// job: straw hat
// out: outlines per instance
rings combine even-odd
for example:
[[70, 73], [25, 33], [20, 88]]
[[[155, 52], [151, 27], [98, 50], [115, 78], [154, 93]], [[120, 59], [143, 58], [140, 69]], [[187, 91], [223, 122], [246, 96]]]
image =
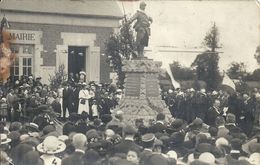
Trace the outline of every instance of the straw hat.
[[11, 141], [11, 139], [6, 136], [8, 135], [4, 134], [0, 134], [0, 145], [10, 143]]
[[39, 132], [39, 126], [35, 123], [29, 123], [27, 126], [27, 128], [30, 130], [28, 131], [35, 132]]
[[212, 154], [208, 152], [206, 152], [202, 153], [199, 157], [199, 160], [202, 162], [212, 165], [215, 165], [215, 156]]
[[37, 150], [42, 153], [51, 154], [59, 153], [65, 150], [66, 147], [65, 143], [59, 140], [58, 139], [57, 137], [53, 136], [48, 136], [42, 143], [37, 146]]
[[260, 153], [254, 153], [252, 154], [251, 154], [248, 160], [252, 165], [259, 165], [260, 161]]
[[2, 102], [6, 102], [6, 98], [1, 98], [0, 102], [1, 101]]
[[151, 142], [155, 140], [155, 135], [152, 133], [148, 133], [142, 136], [142, 141], [145, 142]]
[[178, 159], [177, 153], [175, 151], [171, 150], [167, 152], [167, 154], [168, 158], [172, 158], [176, 160]]
[[113, 138], [111, 137], [115, 135], [115, 132], [111, 129], [107, 129], [105, 132], [106, 137], [109, 138]]
[[82, 71], [81, 71], [78, 73], [86, 76], [86, 72]]
[[216, 146], [220, 146], [225, 145], [223, 146], [228, 146], [229, 144], [228, 140], [225, 138], [221, 137], [217, 139], [215, 143]]

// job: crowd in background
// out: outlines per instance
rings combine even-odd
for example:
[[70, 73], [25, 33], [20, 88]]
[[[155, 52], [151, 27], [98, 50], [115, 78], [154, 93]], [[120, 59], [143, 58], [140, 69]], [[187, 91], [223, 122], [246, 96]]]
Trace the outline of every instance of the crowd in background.
[[111, 111], [117, 106], [119, 101], [123, 96], [123, 91], [112, 84], [98, 84], [94, 82], [84, 82], [76, 81], [71, 77], [57, 88], [52, 89], [47, 85], [41, 83], [41, 78], [23, 77], [12, 85], [3, 87], [1, 91], [0, 112], [0, 161], [1, 165], [13, 164], [18, 165], [124, 165], [174, 165], [178, 164], [203, 165], [226, 164], [224, 165], [260, 164], [260, 133], [256, 126], [259, 126], [259, 88], [247, 93], [236, 93], [230, 94], [223, 91], [216, 91], [208, 92], [203, 89], [199, 90], [189, 89], [185, 90], [179, 89], [163, 92], [162, 96], [173, 117], [170, 121], [164, 114], [159, 113], [149, 125], [145, 125], [142, 116], [135, 120], [135, 125], [130, 125], [124, 121], [124, 111], [117, 111], [112, 116]]
[[117, 89], [115, 85], [109, 84], [101, 84], [93, 82], [86, 83], [77, 81], [69, 77], [68, 81], [65, 82], [59, 85], [59, 87], [53, 89], [49, 86], [41, 83], [41, 77], [36, 77], [34, 80], [33, 76], [25, 77], [27, 76], [22, 76], [20, 80], [18, 80], [11, 84], [5, 84], [0, 91], [1, 100], [0, 103], [0, 107], [2, 107], [1, 113], [0, 115], [1, 121], [32, 121], [34, 117], [40, 114], [42, 105], [50, 106], [57, 115], [58, 119], [65, 120], [69, 117], [69, 115], [73, 113], [85, 115], [87, 118], [91, 119], [96, 118], [104, 114], [110, 114], [110, 109], [112, 109], [118, 104], [118, 100], [122, 97], [122, 89]]
[[163, 98], [168, 106], [171, 113], [173, 117], [180, 118], [190, 123], [196, 118], [200, 118], [207, 124], [211, 126], [215, 124], [215, 117], [221, 115], [225, 117], [228, 113], [232, 113], [236, 116], [236, 120], [239, 125], [247, 135], [250, 135], [254, 124], [260, 124], [260, 93], [259, 89], [255, 88], [251, 91], [244, 93], [237, 92], [231, 93], [222, 90], [216, 91], [208, 92], [204, 89], [199, 90], [196, 91], [192, 88], [185, 90], [170, 90], [162, 94]]

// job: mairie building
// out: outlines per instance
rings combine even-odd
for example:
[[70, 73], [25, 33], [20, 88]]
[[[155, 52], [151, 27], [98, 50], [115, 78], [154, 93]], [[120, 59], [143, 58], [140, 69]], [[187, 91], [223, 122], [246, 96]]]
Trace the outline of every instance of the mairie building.
[[105, 51], [105, 43], [108, 38], [119, 26], [119, 21], [123, 15], [116, 1], [98, 0], [4, 0], [0, 5], [0, 19], [5, 15], [11, 26], [8, 30], [10, 34], [11, 50], [17, 55], [11, 69], [11, 74], [12, 78], [16, 79], [23, 75], [31, 75], [42, 78], [42, 82], [48, 83], [49, 78], [61, 65], [65, 65], [65, 72], [75, 74], [85, 70], [87, 76], [87, 80], [99, 82], [110, 82], [109, 73], [110, 69], [107, 63], [104, 55]]

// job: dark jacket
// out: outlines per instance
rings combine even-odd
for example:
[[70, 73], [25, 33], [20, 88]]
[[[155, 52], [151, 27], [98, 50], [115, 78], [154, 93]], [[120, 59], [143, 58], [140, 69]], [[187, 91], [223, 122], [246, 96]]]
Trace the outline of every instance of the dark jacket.
[[131, 147], [132, 148], [139, 150], [140, 151], [141, 151], [141, 147], [134, 142], [135, 141], [128, 140], [124, 140], [122, 141], [118, 144], [114, 146], [114, 151], [112, 152], [117, 153], [123, 153], [127, 154], [127, 153]]
[[154, 133], [161, 132], [159, 133], [164, 133], [167, 128], [163, 123], [158, 122], [156, 123], [149, 128], [148, 131], [149, 132]]
[[214, 107], [210, 107], [206, 114], [205, 119], [205, 121], [204, 121], [207, 125], [211, 126], [215, 126], [215, 121], [218, 116], [222, 116], [222, 112], [221, 112]]
[[75, 152], [68, 157], [62, 160], [61, 165], [84, 165], [84, 163], [83, 159], [84, 153], [75, 151]]

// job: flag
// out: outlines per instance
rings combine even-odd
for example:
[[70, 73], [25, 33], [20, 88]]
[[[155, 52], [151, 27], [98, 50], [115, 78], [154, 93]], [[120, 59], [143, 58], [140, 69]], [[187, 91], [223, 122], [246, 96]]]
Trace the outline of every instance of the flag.
[[230, 79], [228, 75], [224, 72], [224, 75], [222, 83], [222, 89], [230, 93], [234, 93], [236, 90], [235, 83]]
[[171, 81], [172, 84], [175, 89], [180, 88], [180, 84], [174, 79], [172, 72], [170, 68], [170, 64], [169, 64], [167, 65], [166, 66], [166, 70], [170, 77]]

